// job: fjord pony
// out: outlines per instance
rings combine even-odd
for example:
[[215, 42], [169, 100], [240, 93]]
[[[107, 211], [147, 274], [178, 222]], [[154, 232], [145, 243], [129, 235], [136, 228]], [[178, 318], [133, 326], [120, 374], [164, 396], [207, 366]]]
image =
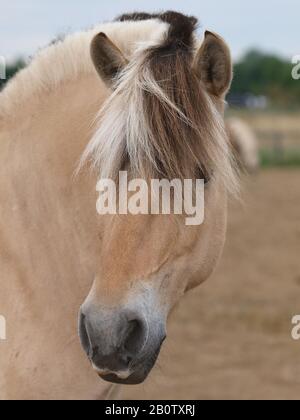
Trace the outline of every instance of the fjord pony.
[[235, 117], [231, 117], [226, 119], [226, 129], [236, 157], [236, 161], [239, 163], [240, 169], [247, 173], [254, 173], [258, 170], [259, 166], [259, 153], [258, 142], [255, 134], [249, 125], [244, 121], [240, 118]]
[[[195, 35], [197, 19], [173, 12], [158, 15], [136, 14], [123, 16], [115, 22], [101, 25], [93, 30], [73, 35], [40, 52], [30, 65], [13, 79], [0, 95], [0, 193], [1, 203], [0, 232], [0, 311], [7, 323], [7, 341], [0, 341], [0, 399], [45, 399], [104, 398], [111, 391], [112, 383], [132, 384], [142, 382], [153, 366], [167, 332], [166, 323], [171, 310], [185, 292], [206, 280], [215, 268], [223, 247], [226, 229], [227, 195], [235, 189], [236, 181], [223, 120], [224, 97], [231, 83], [231, 62], [228, 48], [220, 36], [207, 32], [202, 44]], [[205, 178], [205, 221], [200, 227], [185, 226], [184, 219], [170, 215], [134, 215], [99, 216], [96, 211], [96, 183], [101, 176], [116, 179], [120, 170], [127, 170], [129, 177], [158, 178]], [[79, 333], [84, 353], [77, 334], [78, 311], [79, 315]], [[81, 171], [73, 175], [81, 158]]]

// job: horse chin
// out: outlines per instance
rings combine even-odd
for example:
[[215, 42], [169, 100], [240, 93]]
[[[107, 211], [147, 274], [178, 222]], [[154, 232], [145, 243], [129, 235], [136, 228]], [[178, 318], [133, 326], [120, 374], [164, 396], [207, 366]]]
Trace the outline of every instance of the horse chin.
[[147, 378], [154, 365], [157, 358], [159, 352], [153, 357], [149, 359], [154, 361], [150, 365], [148, 362], [146, 367], [142, 367], [138, 369], [134, 369], [128, 376], [119, 374], [112, 372], [106, 373], [108, 374], [103, 374], [98, 372], [98, 376], [105, 381], [117, 384], [130, 385], [137, 385], [143, 383]]
[[99, 374], [99, 377], [103, 380], [112, 383], [116, 384], [129, 385], [136, 385], [140, 384], [144, 382], [148, 375], [149, 374], [132, 373], [129, 377], [125, 379], [120, 377], [113, 373], [105, 375], [103, 375]]
[[145, 363], [140, 362], [138, 366], [135, 366], [131, 373], [125, 375], [119, 374], [113, 372], [109, 372], [105, 374], [103, 374], [98, 371], [98, 376], [105, 381], [117, 384], [130, 385], [137, 385], [142, 383], [146, 380], [148, 376], [155, 364], [157, 359], [160, 352], [161, 347], [166, 337], [164, 337], [157, 349], [153, 353], [148, 355]]

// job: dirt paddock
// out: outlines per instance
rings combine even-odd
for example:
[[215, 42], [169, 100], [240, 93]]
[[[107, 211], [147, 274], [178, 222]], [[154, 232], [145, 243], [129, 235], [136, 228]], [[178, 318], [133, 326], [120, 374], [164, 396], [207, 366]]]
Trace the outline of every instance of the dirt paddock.
[[296, 314], [300, 314], [300, 170], [294, 169], [263, 170], [243, 183], [243, 203], [233, 202], [230, 207], [229, 227], [225, 252], [215, 275], [204, 285], [186, 296], [173, 315], [169, 325], [168, 338], [157, 365], [144, 385], [123, 388], [123, 398], [132, 399], [300, 399], [300, 343], [291, 339], [291, 319]]

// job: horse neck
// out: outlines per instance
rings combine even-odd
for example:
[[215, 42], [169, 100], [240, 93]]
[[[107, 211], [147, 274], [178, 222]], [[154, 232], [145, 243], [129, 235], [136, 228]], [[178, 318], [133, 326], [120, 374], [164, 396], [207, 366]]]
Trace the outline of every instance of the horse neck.
[[[14, 136], [15, 148], [11, 152], [18, 154], [23, 148], [28, 158], [29, 147], [39, 151], [39, 155], [36, 163], [45, 164], [43, 158], [50, 158], [52, 162], [62, 161], [65, 168], [70, 165], [74, 171], [75, 159], [79, 159], [91, 136], [92, 123], [107, 94], [104, 85], [94, 73], [80, 75], [77, 79], [63, 81], [57, 86], [49, 90], [45, 90], [26, 98], [15, 106], [11, 114], [0, 119], [0, 133], [6, 132], [9, 142], [11, 137]], [[4, 140], [2, 147], [6, 145]]]
[[[25, 282], [37, 281], [49, 284], [55, 288], [62, 279], [73, 288], [74, 277], [85, 277], [74, 269], [78, 262], [78, 255], [85, 259], [87, 270], [91, 268], [93, 261], [92, 253], [94, 246], [95, 225], [94, 220], [96, 216], [96, 179], [83, 174], [74, 180], [74, 171], [81, 154], [89, 140], [92, 122], [106, 94], [97, 76], [90, 75], [62, 84], [56, 89], [40, 98], [34, 98], [26, 104], [21, 104], [16, 111], [13, 119], [0, 129], [0, 190], [1, 210], [0, 229], [1, 235], [0, 244], [14, 260], [18, 260], [22, 269], [22, 274]], [[52, 278], [42, 279], [43, 273], [58, 279], [56, 285]]]

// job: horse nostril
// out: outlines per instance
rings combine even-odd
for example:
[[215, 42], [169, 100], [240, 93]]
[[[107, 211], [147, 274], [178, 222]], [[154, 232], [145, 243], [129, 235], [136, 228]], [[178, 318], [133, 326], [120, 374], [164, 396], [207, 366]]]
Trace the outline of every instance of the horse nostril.
[[145, 340], [145, 330], [143, 322], [139, 320], [131, 320], [128, 324], [128, 328], [126, 334], [123, 346], [125, 351], [129, 353], [129, 355], [127, 355], [128, 362], [129, 364], [132, 360], [132, 356], [130, 355], [133, 355], [139, 352], [142, 348], [144, 344]]
[[79, 335], [82, 346], [85, 351], [90, 358], [91, 349], [91, 345], [89, 336], [87, 331], [86, 324], [86, 318], [84, 314], [80, 310], [79, 319]]
[[133, 359], [133, 357], [129, 356], [125, 356], [125, 365], [126, 363], [128, 367], [129, 366]]
[[98, 356], [99, 352], [99, 348], [100, 347], [96, 346], [92, 348], [91, 357], [92, 360], [96, 358]]
[[141, 315], [128, 310], [117, 313], [112, 313], [111, 317], [101, 316], [101, 312], [97, 313], [85, 309], [85, 311], [81, 310], [79, 316], [79, 333], [82, 346], [90, 361], [96, 369], [100, 371], [123, 372], [127, 373], [135, 364], [140, 358], [148, 337], [148, 325]]

